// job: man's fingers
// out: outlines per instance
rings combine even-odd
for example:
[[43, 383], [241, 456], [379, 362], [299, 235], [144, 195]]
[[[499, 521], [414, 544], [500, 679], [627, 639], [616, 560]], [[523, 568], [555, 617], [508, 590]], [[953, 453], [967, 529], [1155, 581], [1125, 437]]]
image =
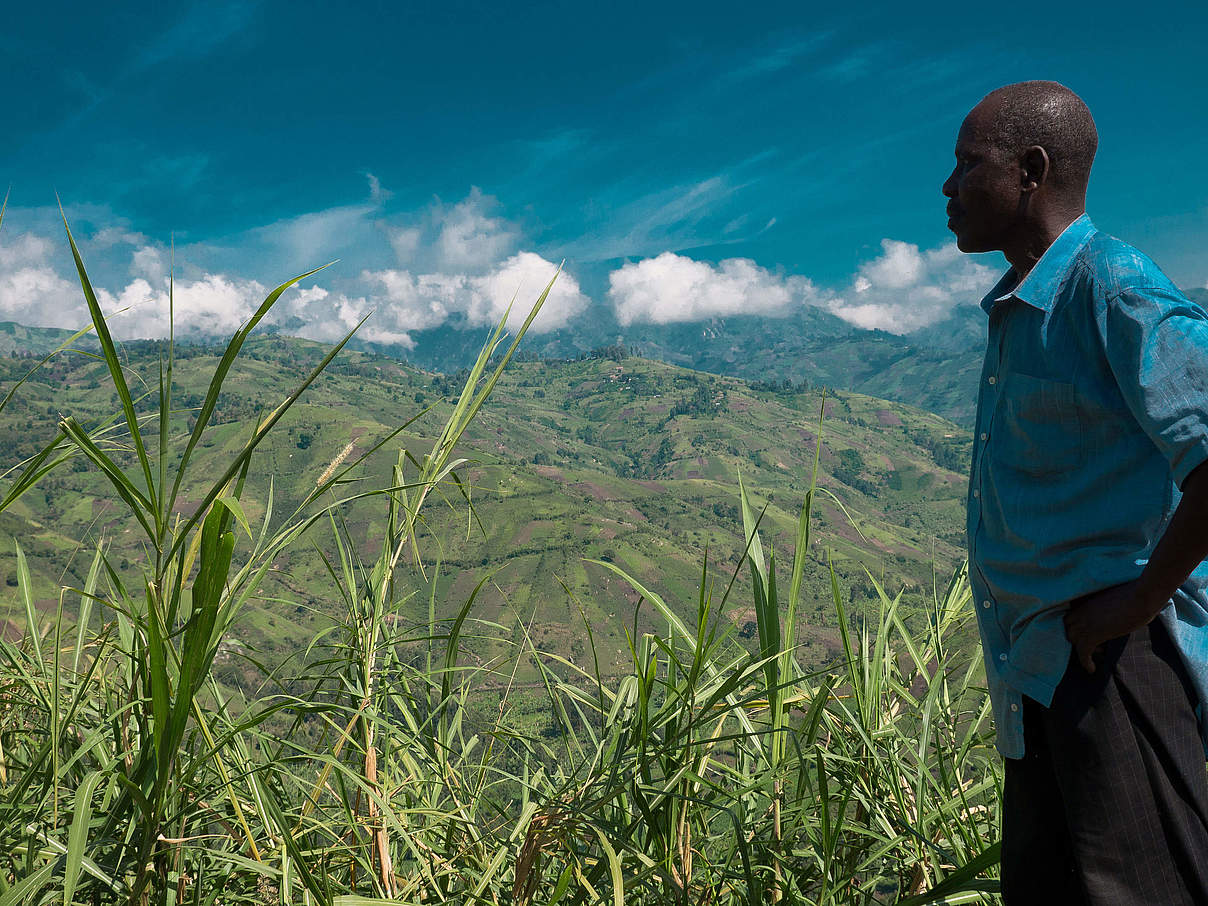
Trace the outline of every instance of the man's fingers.
[[1088, 673], [1094, 673], [1096, 669], [1093, 657], [1095, 649], [1089, 649], [1079, 648], [1079, 659], [1084, 670]]

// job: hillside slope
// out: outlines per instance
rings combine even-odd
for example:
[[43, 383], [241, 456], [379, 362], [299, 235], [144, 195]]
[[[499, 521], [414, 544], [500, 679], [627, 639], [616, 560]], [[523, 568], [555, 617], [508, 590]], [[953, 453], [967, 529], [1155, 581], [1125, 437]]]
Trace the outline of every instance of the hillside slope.
[[[693, 612], [706, 550], [717, 595], [723, 592], [744, 546], [736, 496], [739, 471], [759, 506], [771, 500], [763, 520], [765, 542], [786, 553], [813, 464], [821, 393], [755, 390], [744, 382], [637, 358], [514, 363], [471, 430], [463, 454], [474, 462], [463, 470], [479, 521], [471, 520], [459, 496], [431, 509], [421, 544], [428, 576], [412, 575], [415, 616], [425, 615], [433, 575], [442, 610], [457, 607], [486, 572], [496, 571], [475, 615], [507, 625], [525, 620], [539, 645], [569, 657], [583, 657], [584, 619], [592, 627], [605, 671], [626, 659], [626, 633], [652, 624], [648, 607], [635, 615], [637, 596], [614, 576], [584, 559], [611, 560], [686, 612]], [[833, 562], [847, 594], [857, 602], [871, 598], [868, 571], [892, 589], [908, 587], [915, 601], [962, 558], [966, 436], [959, 428], [930, 413], [856, 394], [837, 392], [827, 398], [823, 435], [815, 540], [808, 569], [803, 658], [816, 662], [836, 645], [826, 563]], [[427, 373], [386, 358], [354, 352], [340, 358], [278, 427], [254, 460], [244, 503], [253, 524], [264, 516], [271, 478], [276, 514], [290, 511], [343, 446], [354, 443], [353, 457], [428, 405], [434, 409], [365, 464], [362, 485], [383, 488], [400, 444], [421, 457], [460, 386], [455, 379]], [[116, 568], [134, 578], [140, 553], [129, 524], [102, 478], [80, 462], [53, 475], [0, 519], [0, 571], [7, 579], [0, 610], [17, 608], [12, 538], [19, 538], [34, 571], [43, 607], [54, 605], [59, 585], [79, 585], [95, 544], [104, 538]], [[330, 551], [330, 530], [323, 525], [278, 561], [265, 599], [244, 614], [244, 640], [272, 662], [287, 655], [339, 608], [334, 586], [316, 551]], [[203, 470], [216, 472], [246, 438], [257, 416], [274, 407], [324, 350], [316, 343], [264, 336], [251, 342], [220, 400], [215, 441], [200, 452]], [[52, 437], [60, 413], [96, 421], [116, 406], [99, 362], [77, 355], [59, 359], [23, 388], [3, 416], [0, 452], [11, 464]], [[214, 349], [181, 347], [176, 364], [177, 401], [183, 410], [195, 405], [218, 358]], [[375, 557], [385, 508], [379, 498], [351, 506], [345, 517], [362, 556]], [[752, 631], [745, 576], [725, 609], [740, 636]], [[159, 360], [153, 343], [127, 346], [131, 373], [151, 378]], [[28, 363], [0, 358], [0, 374], [7, 385]]]

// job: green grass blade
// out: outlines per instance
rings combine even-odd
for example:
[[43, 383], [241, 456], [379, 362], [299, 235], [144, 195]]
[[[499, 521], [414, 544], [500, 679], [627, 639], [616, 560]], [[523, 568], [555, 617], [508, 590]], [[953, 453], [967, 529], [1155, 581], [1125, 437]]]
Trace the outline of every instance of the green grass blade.
[[[696, 638], [676, 612], [665, 603], [661, 597], [644, 586], [633, 577], [612, 563], [606, 561], [586, 559], [584, 562], [592, 563], [610, 570], [626, 581], [644, 598], [652, 603], [667, 620], [672, 629], [683, 639], [690, 644]], [[758, 749], [762, 749], [762, 744], [749, 717], [733, 695], [727, 695], [727, 702], [734, 708], [737, 718], [751, 738], [752, 744]], [[716, 679], [720, 672], [714, 664], [706, 664], [706, 669], [712, 679]]]
[[104, 553], [103, 544], [98, 546], [87, 575], [78, 611], [76, 639], [73, 654], [72, 671], [78, 674], [81, 655], [86, 644], [96, 589], [102, 566]]
[[145, 496], [151, 503], [150, 509], [157, 528], [161, 522], [158, 510], [154, 505], [156, 490], [149, 459], [142, 436], [142, 432], [119, 356], [87, 273], [80, 253], [60, 204], [60, 210], [79, 278], [114, 389], [118, 395], [128, 429], [146, 485]]
[[17, 567], [18, 583], [26, 615], [26, 630], [32, 642], [34, 659], [40, 670], [45, 670], [42, 657], [40, 623], [33, 599], [32, 580], [25, 555], [19, 542], [14, 539], [17, 559]]
[[56, 860], [50, 863], [13, 884], [0, 898], [0, 906], [16, 906], [36, 902], [36, 896], [46, 886], [57, 866]]
[[283, 283], [270, 292], [253, 315], [231, 339], [213, 374], [193, 430], [183, 452], [166, 506], [166, 511], [170, 512], [177, 499], [181, 483], [186, 473], [193, 454], [212, 416], [228, 373], [248, 336], [271, 309], [285, 291], [302, 280], [318, 272], [329, 265], [324, 265]]
[[1001, 858], [1001, 841], [996, 841], [964, 865], [949, 874], [945, 879], [923, 894], [901, 900], [898, 906], [940, 906], [947, 903], [980, 902], [979, 893], [967, 899], [956, 899], [957, 895], [976, 892], [998, 893], [999, 889], [997, 881], [976, 881], [977, 876], [998, 865]]
[[[177, 530], [177, 537], [165, 559], [170, 559], [178, 553], [192, 529], [226, 488], [231, 479], [247, 468], [247, 464], [255, 450], [280, 419], [335, 358], [366, 320], [365, 317], [337, 343], [328, 352], [309, 374], [257, 429], [253, 436], [203, 498], [192, 516]], [[177, 477], [183, 473], [183, 466]]]
[[63, 882], [63, 906], [71, 906], [71, 904], [83, 865], [88, 838], [88, 832], [92, 819], [92, 800], [96, 789], [105, 777], [103, 773], [96, 771], [89, 774], [77, 789], [73, 819], [69, 830]]
[[111, 458], [106, 455], [74, 418], [69, 416], [60, 422], [60, 429], [81, 451], [90, 460], [102, 471], [147, 533], [149, 540], [154, 542], [158, 537], [152, 522], [147, 520], [150, 515], [153, 521], [158, 518], [152, 501], [137, 488]]

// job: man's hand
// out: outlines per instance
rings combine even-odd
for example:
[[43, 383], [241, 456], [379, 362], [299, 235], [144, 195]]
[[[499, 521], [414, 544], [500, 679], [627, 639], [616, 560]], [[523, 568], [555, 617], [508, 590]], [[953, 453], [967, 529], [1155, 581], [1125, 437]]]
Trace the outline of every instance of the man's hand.
[[1181, 501], [1138, 579], [1084, 597], [1072, 603], [1064, 618], [1067, 635], [1085, 671], [1094, 672], [1093, 654], [1102, 643], [1127, 634], [1148, 624], [1166, 605], [1171, 597], [1197, 566], [1208, 557], [1208, 460], [1199, 464], [1183, 482]]
[[1082, 598], [1071, 605], [1064, 618], [1067, 637], [1075, 649], [1079, 662], [1088, 673], [1096, 672], [1093, 655], [1103, 643], [1128, 634], [1148, 624], [1166, 604], [1168, 599], [1154, 601], [1139, 582], [1134, 581], [1115, 586]]

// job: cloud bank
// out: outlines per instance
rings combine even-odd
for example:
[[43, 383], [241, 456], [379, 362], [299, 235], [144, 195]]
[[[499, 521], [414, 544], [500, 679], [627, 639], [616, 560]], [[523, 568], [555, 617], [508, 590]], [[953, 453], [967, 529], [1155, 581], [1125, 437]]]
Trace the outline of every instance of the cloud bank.
[[[417, 333], [439, 327], [478, 329], [497, 324], [514, 301], [508, 325], [515, 330], [558, 267], [526, 244], [525, 231], [499, 213], [499, 202], [475, 189], [457, 203], [434, 202], [410, 214], [390, 215], [382, 207], [392, 194], [369, 173], [366, 202], [313, 212], [212, 242], [177, 246], [174, 292], [176, 334], [187, 337], [229, 335], [248, 319], [272, 288], [229, 267], [232, 253], [257, 261], [317, 262], [344, 255], [344, 267], [324, 271], [285, 294], [267, 320], [281, 332], [333, 342], [369, 315], [359, 335], [372, 342], [414, 348]], [[785, 275], [738, 256], [711, 263], [669, 251], [628, 262], [606, 274], [607, 290], [597, 304], [609, 304], [621, 325], [677, 323], [740, 315], [786, 317], [806, 306], [821, 307], [856, 326], [906, 334], [943, 320], [957, 304], [975, 302], [994, 280], [996, 273], [947, 245], [925, 251], [913, 243], [883, 239], [877, 256], [861, 264], [841, 287], [823, 288], [804, 275]], [[29, 325], [77, 328], [88, 322], [88, 312], [62, 240], [49, 239], [49, 217], [40, 209], [28, 209], [34, 228], [13, 234], [22, 212], [10, 211], [0, 243], [0, 318]], [[102, 307], [113, 316], [112, 329], [121, 338], [160, 338], [169, 332], [168, 280], [173, 257], [170, 248], [120, 224], [82, 233]], [[531, 329], [539, 333], [572, 326], [593, 304], [574, 273], [563, 270]], [[105, 212], [88, 211], [79, 216], [91, 223], [106, 223]]]
[[[283, 296], [265, 321], [286, 333], [324, 341], [336, 341], [368, 315], [358, 336], [373, 342], [414, 347], [413, 332], [445, 325], [475, 329], [498, 324], [512, 304], [507, 326], [517, 328], [558, 269], [555, 263], [521, 246], [521, 236], [514, 226], [493, 212], [494, 200], [475, 190], [457, 204], [434, 203], [404, 223], [381, 218], [380, 205], [391, 193], [370, 177], [371, 203], [314, 212], [246, 232], [211, 246], [193, 245], [178, 249], [173, 298], [176, 335], [190, 337], [229, 335], [249, 318], [273, 287], [226, 271], [207, 269], [204, 264], [222, 256], [223, 245], [271, 258], [313, 262], [378, 238], [388, 266], [361, 269], [357, 277], [341, 278], [338, 270], [325, 271]], [[90, 270], [101, 307], [112, 318], [111, 329], [120, 339], [157, 338], [168, 336], [170, 250], [138, 233], [120, 228], [103, 228], [81, 241], [87, 257], [101, 266]], [[35, 231], [11, 235], [12, 211], [0, 249], [0, 318], [32, 326], [79, 328], [89, 321], [88, 311], [62, 243]], [[591, 303], [573, 274], [563, 270], [530, 329], [537, 333], [565, 327]], [[45, 227], [44, 212], [33, 208], [27, 218]]]
[[[518, 329], [541, 292], [557, 272], [557, 266], [532, 252], [519, 252], [500, 263], [485, 274], [476, 276], [438, 273], [418, 274], [396, 269], [362, 272], [361, 279], [369, 291], [365, 295], [352, 297], [315, 286], [283, 301], [286, 326], [298, 325], [289, 332], [313, 339], [331, 341], [338, 339], [366, 315], [374, 313], [358, 335], [369, 341], [414, 348], [413, 332], [451, 324], [475, 328], [494, 326], [508, 313], [508, 328]], [[590, 302], [572, 275], [562, 272], [530, 329], [539, 333], [567, 326]]]
[[917, 245], [885, 238], [880, 256], [861, 265], [848, 286], [841, 291], [822, 289], [806, 277], [778, 275], [742, 258], [727, 259], [713, 265], [668, 252], [656, 257], [626, 264], [610, 274], [608, 295], [620, 324], [646, 323], [665, 324], [736, 315], [785, 316], [806, 305], [823, 308], [858, 327], [905, 334], [942, 321], [957, 304], [975, 302], [994, 281], [995, 272], [961, 254], [953, 244], [922, 252]]

